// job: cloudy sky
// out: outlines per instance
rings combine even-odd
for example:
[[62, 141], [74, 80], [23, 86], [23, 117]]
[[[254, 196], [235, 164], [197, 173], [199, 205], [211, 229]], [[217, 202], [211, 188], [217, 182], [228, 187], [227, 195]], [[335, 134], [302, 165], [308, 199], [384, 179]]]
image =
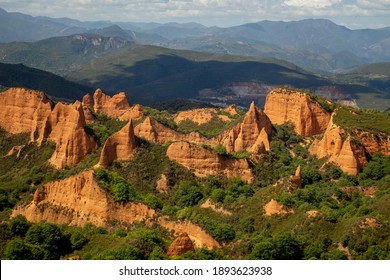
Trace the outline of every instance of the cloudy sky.
[[376, 28], [390, 26], [390, 0], [72, 0], [64, 1], [42, 0], [0, 0], [0, 7], [8, 11], [15, 11], [30, 14], [35, 16], [68, 17], [86, 21], [104, 20], [117, 21], [160, 22], [186, 22], [195, 21], [208, 26], [230, 26], [265, 20], [279, 20], [286, 21], [310, 18], [327, 18], [339, 24], [345, 25], [351, 28]]

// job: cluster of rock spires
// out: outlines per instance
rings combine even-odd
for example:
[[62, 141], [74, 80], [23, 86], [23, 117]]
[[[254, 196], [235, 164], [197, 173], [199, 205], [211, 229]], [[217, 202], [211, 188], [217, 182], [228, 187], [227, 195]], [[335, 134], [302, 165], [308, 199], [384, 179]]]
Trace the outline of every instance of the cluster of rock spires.
[[[361, 131], [347, 132], [332, 121], [336, 112], [330, 113], [308, 95], [297, 91], [285, 89], [275, 89], [268, 94], [264, 112], [252, 104], [240, 123], [216, 137], [209, 139], [196, 132], [186, 134], [180, 133], [163, 125], [150, 116], [145, 117], [140, 105], [130, 106], [124, 93], [120, 93], [111, 97], [105, 94], [99, 89], [92, 95], [85, 95], [82, 102], [77, 101], [73, 104], [53, 103], [43, 92], [12, 88], [0, 94], [0, 127], [11, 134], [30, 133], [30, 140], [40, 146], [45, 139], [56, 143], [56, 149], [48, 162], [59, 169], [79, 163], [88, 154], [96, 150], [99, 146], [85, 130], [86, 124], [94, 122], [97, 113], [128, 122], [121, 130], [109, 137], [103, 145], [98, 165], [107, 167], [115, 160], [131, 160], [136, 150], [136, 136], [153, 142], [163, 144], [171, 142], [167, 150], [167, 156], [192, 171], [196, 175], [202, 177], [221, 174], [229, 178], [239, 177], [248, 182], [253, 181], [253, 175], [247, 159], [238, 159], [215, 154], [210, 147], [223, 144], [229, 154], [245, 150], [256, 156], [267, 153], [270, 149], [270, 137], [273, 132], [272, 124], [292, 123], [297, 133], [305, 137], [315, 137], [309, 149], [310, 153], [334, 163], [347, 173], [355, 175], [367, 164], [366, 154], [382, 153], [386, 155], [390, 155], [390, 136], [379, 138], [369, 132]], [[30, 221], [46, 220], [51, 222], [81, 225], [90, 222], [104, 226], [113, 217], [119, 221], [130, 223], [137, 221], [144, 221], [157, 224], [170, 230], [174, 230], [179, 237], [169, 250], [168, 255], [180, 254], [184, 251], [193, 250], [192, 245], [211, 248], [220, 246], [217, 242], [199, 227], [187, 222], [179, 224], [163, 217], [157, 217], [154, 210], [140, 203], [117, 205], [109, 195], [96, 184], [92, 171], [89, 170], [64, 180], [49, 183], [37, 190], [30, 205], [16, 209], [13, 214], [23, 213]], [[182, 112], [176, 115], [174, 119], [176, 123], [189, 119], [199, 124], [206, 123], [216, 116], [227, 122], [232, 120], [228, 115], [238, 114], [234, 105], [224, 109], [228, 114], [217, 115], [217, 109], [199, 109]], [[290, 177], [290, 184], [298, 188], [302, 186], [299, 167], [295, 175]], [[158, 183], [160, 192], [170, 193], [166, 185], [167, 178], [163, 174]], [[134, 127], [133, 120], [144, 119], [143, 121]], [[362, 140], [359, 144], [354, 141], [357, 136]]]
[[[169, 158], [178, 162], [201, 176], [223, 174], [229, 177], [238, 176], [248, 181], [253, 180], [250, 168], [245, 160], [227, 159], [216, 155], [202, 146], [207, 145], [213, 147], [219, 144], [223, 145], [229, 154], [246, 150], [254, 155], [263, 154], [270, 150], [269, 137], [273, 129], [271, 124], [282, 124], [289, 122], [293, 124], [297, 133], [305, 137], [310, 137], [323, 134], [322, 139], [315, 139], [310, 147], [309, 152], [321, 158], [326, 157], [346, 172], [355, 176], [367, 162], [366, 153], [373, 154], [378, 152], [390, 154], [390, 137], [379, 138], [367, 132], [359, 131], [349, 134], [333, 122], [333, 115], [308, 95], [298, 91], [286, 89], [274, 89], [267, 95], [264, 112], [252, 103], [243, 120], [234, 127], [211, 139], [206, 138], [196, 131], [185, 135], [163, 125], [148, 115], [135, 129], [131, 121], [142, 119], [144, 116], [141, 105], [130, 106], [124, 93], [119, 93], [111, 97], [105, 94], [99, 89], [92, 95], [86, 94], [81, 103], [68, 104], [60, 103], [54, 105], [43, 92], [16, 88], [8, 90], [0, 95], [1, 108], [0, 115], [0, 127], [12, 134], [26, 132], [30, 134], [30, 140], [40, 145], [45, 138], [56, 143], [56, 149], [49, 161], [56, 169], [76, 164], [98, 147], [92, 137], [85, 132], [85, 124], [95, 121], [95, 114], [103, 114], [110, 117], [129, 122], [122, 130], [108, 138], [103, 147], [99, 165], [107, 167], [115, 160], [130, 160], [136, 147], [135, 137], [140, 137], [150, 141], [162, 144], [169, 142], [177, 142], [169, 148], [167, 154]], [[232, 116], [238, 113], [234, 105], [224, 109], [227, 114], [217, 114], [218, 109], [196, 109], [178, 113], [173, 120], [177, 123], [189, 119], [198, 124], [206, 123], [215, 117], [228, 121], [232, 120], [228, 115]], [[358, 136], [363, 142], [358, 144], [353, 140]]]
[[1, 106], [0, 115], [0, 127], [10, 133], [30, 133], [30, 141], [35, 142], [40, 145], [44, 139], [48, 139], [56, 143], [56, 149], [49, 161], [55, 168], [63, 168], [68, 165], [73, 165], [78, 163], [89, 153], [96, 149], [97, 145], [91, 136], [86, 133], [84, 128], [86, 124], [82, 106], [78, 100], [73, 104], [69, 104], [57, 103], [53, 109], [53, 104], [46, 96], [43, 92], [29, 90], [17, 88], [17, 89], [12, 88], [0, 95], [0, 102]]

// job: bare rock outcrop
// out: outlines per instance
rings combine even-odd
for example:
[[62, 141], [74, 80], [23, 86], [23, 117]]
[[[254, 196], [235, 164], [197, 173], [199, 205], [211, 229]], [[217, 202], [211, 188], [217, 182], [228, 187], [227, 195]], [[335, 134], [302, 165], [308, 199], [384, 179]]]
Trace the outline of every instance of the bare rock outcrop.
[[263, 207], [265, 214], [264, 214], [265, 216], [280, 215], [284, 215], [295, 212], [293, 210], [293, 209], [288, 208], [273, 199], [270, 199], [272, 200]]
[[144, 222], [149, 225], [158, 224], [169, 231], [173, 231], [176, 236], [186, 232], [194, 243], [194, 246], [198, 248], [206, 247], [210, 249], [216, 248], [220, 248], [219, 243], [200, 227], [188, 221], [181, 222], [173, 221], [168, 216], [157, 217], [156, 211], [141, 203], [117, 203], [108, 192], [99, 186], [94, 177], [92, 170], [88, 170], [81, 173], [65, 179], [48, 183], [36, 190], [33, 201], [29, 204], [24, 206], [20, 205], [13, 210], [12, 216], [23, 215], [31, 222], [45, 221], [57, 224], [62, 224], [78, 226], [83, 226], [88, 223], [104, 227], [109, 226], [112, 221], [129, 224], [136, 222]]
[[94, 103], [94, 110], [96, 113], [100, 113], [104, 114], [109, 117], [116, 118], [120, 117], [122, 115], [127, 112], [130, 108], [127, 98], [124, 92], [119, 93], [111, 97], [105, 94], [98, 88], [93, 95]]
[[192, 241], [186, 232], [184, 232], [179, 235], [167, 249], [166, 254], [170, 257], [174, 257], [182, 255], [187, 252], [190, 251], [195, 252], [195, 248], [193, 243]]
[[134, 120], [138, 120], [143, 118], [144, 116], [143, 110], [141, 105], [137, 104], [133, 105], [135, 106], [132, 106], [126, 111], [121, 115], [117, 118], [122, 121], [127, 121], [131, 119]]
[[232, 129], [225, 132], [218, 137], [218, 142], [225, 146], [227, 152], [237, 152], [248, 149], [257, 150], [259, 145], [263, 145], [265, 150], [269, 149], [269, 144], [268, 137], [272, 131], [272, 125], [269, 119], [266, 114], [255, 106], [253, 101], [250, 108], [246, 114], [244, 119]]
[[30, 141], [37, 141], [40, 143], [44, 137], [44, 127], [45, 129], [47, 119], [51, 113], [53, 105], [52, 101], [48, 99], [46, 95], [42, 92], [20, 88], [11, 88], [0, 94], [0, 127], [11, 134], [26, 133], [30, 133]]
[[345, 172], [352, 175], [357, 175], [360, 170], [367, 164], [367, 160], [364, 149], [361, 145], [355, 143], [350, 134], [346, 133], [342, 128], [333, 123], [333, 120], [331, 120], [321, 140], [315, 139], [309, 149], [310, 153], [315, 155], [319, 158], [329, 157], [329, 161], [334, 163], [340, 167]]
[[48, 139], [54, 141], [56, 144], [56, 149], [49, 161], [55, 168], [62, 168], [76, 164], [83, 160], [85, 156], [97, 148], [97, 146], [92, 137], [86, 133], [84, 128], [86, 124], [84, 116], [83, 108], [80, 102], [77, 101], [73, 104], [66, 105], [62, 103], [58, 103], [48, 118], [45, 129], [45, 133], [48, 134]]
[[157, 179], [156, 186], [156, 191], [159, 193], [163, 193], [168, 194], [170, 193], [170, 189], [167, 176], [165, 174], [161, 174], [161, 175], [158, 181]]
[[139, 221], [143, 221], [155, 217], [155, 211], [145, 205], [140, 203], [118, 204], [113, 199], [106, 191], [99, 187], [93, 175], [93, 171], [89, 170], [84, 172], [62, 180], [49, 183], [37, 189], [34, 195], [34, 199], [29, 205], [16, 208], [13, 213], [14, 216], [21, 214], [25, 216], [31, 222], [46, 221], [58, 224], [65, 224], [69, 225], [82, 226], [88, 223], [92, 223], [98, 226], [106, 226], [110, 220], [115, 220], [121, 222], [130, 224]]
[[197, 132], [193, 132], [188, 134], [183, 134], [163, 125], [151, 117], [149, 115], [142, 123], [135, 127], [134, 131], [136, 136], [143, 138], [152, 142], [163, 144], [169, 141], [188, 141], [201, 144], [210, 142], [209, 140], [201, 135]]
[[[183, 111], [177, 113], [174, 118], [174, 122], [179, 125], [181, 122], [186, 120], [190, 120], [196, 124], [199, 125], [205, 124], [209, 122], [214, 118], [218, 118], [225, 122], [233, 121], [232, 115], [233, 116], [239, 113], [236, 110], [236, 105], [232, 105], [222, 110], [215, 108], [202, 108]], [[224, 114], [220, 114], [219, 112], [224, 112]]]
[[200, 248], [205, 247], [209, 249], [221, 248], [220, 244], [212, 237], [205, 231], [200, 227], [188, 221], [184, 221], [180, 222], [170, 220], [168, 216], [158, 217], [157, 223], [161, 226], [165, 228], [169, 231], [173, 230], [177, 236], [184, 233], [187, 233], [196, 248]]
[[301, 166], [299, 165], [296, 170], [295, 174], [289, 178], [289, 182], [292, 188], [301, 188], [302, 186]]
[[82, 104], [84, 112], [86, 123], [92, 123], [95, 121], [95, 117], [92, 112], [93, 108], [93, 99], [90, 94], [87, 93], [87, 94], [83, 96]]
[[119, 131], [109, 137], [106, 141], [103, 147], [99, 161], [99, 165], [105, 167], [109, 166], [114, 160], [127, 160], [131, 159], [133, 155], [136, 148], [136, 143], [134, 133], [133, 123], [131, 119], [126, 126], [125, 126]]
[[267, 95], [264, 111], [270, 119], [273, 124], [283, 124], [289, 122], [295, 125], [295, 131], [300, 135], [307, 137], [322, 133], [327, 127], [330, 120], [331, 114], [324, 109], [320, 104], [315, 101], [307, 94], [293, 90], [278, 88], [272, 91]]
[[351, 132], [353, 133], [351, 134], [360, 139], [365, 149], [368, 153], [372, 155], [376, 153], [381, 153], [385, 155], [390, 155], [390, 135], [387, 135], [383, 133], [376, 133], [376, 134], [365, 131], [355, 130]]
[[181, 141], [179, 142], [175, 142], [170, 145], [167, 150], [167, 155], [170, 159], [175, 161], [194, 172], [196, 176], [202, 177], [206, 177], [210, 175], [224, 175], [229, 178], [239, 177], [246, 181], [251, 182], [253, 179], [253, 174], [246, 159], [237, 159], [224, 157], [220, 156], [205, 148], [188, 142]]

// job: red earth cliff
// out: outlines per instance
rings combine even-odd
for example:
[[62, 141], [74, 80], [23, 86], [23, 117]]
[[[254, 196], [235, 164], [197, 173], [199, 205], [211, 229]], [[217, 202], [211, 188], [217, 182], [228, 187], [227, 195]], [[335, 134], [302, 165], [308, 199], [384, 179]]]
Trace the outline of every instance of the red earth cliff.
[[123, 92], [117, 94], [111, 97], [105, 94], [98, 88], [93, 95], [94, 105], [94, 111], [98, 114], [103, 114], [107, 116], [112, 118], [116, 118], [123, 121], [127, 121], [131, 119], [135, 120], [143, 117], [142, 107], [139, 105], [135, 105], [131, 108], [129, 104], [125, 93]]
[[315, 139], [309, 149], [310, 153], [315, 155], [319, 158], [329, 157], [329, 161], [334, 163], [340, 167], [345, 172], [352, 175], [357, 175], [362, 168], [366, 165], [367, 161], [363, 147], [355, 143], [351, 136], [345, 132], [342, 128], [338, 126], [331, 120], [321, 140]]
[[152, 142], [163, 144], [169, 141], [179, 141], [183, 140], [201, 144], [202, 143], [208, 143], [208, 139], [202, 136], [198, 132], [194, 132], [187, 134], [183, 134], [178, 132], [163, 125], [149, 116], [142, 122], [142, 123], [135, 127], [134, 131], [136, 136], [143, 138]]
[[265, 150], [269, 150], [269, 144], [268, 137], [272, 131], [272, 125], [269, 119], [266, 114], [255, 106], [253, 101], [249, 109], [244, 118], [243, 121], [236, 125], [234, 128], [223, 133], [218, 137], [218, 142], [225, 146], [227, 152], [237, 152], [248, 149], [257, 150], [259, 145], [263, 145]]
[[131, 119], [127, 125], [122, 128], [122, 129], [111, 136], [107, 139], [103, 147], [99, 161], [99, 165], [106, 167], [110, 165], [114, 160], [127, 160], [131, 159], [134, 153], [136, 147], [136, 143], [134, 133], [133, 123]]
[[328, 126], [330, 119], [331, 113], [327, 112], [320, 104], [315, 101], [307, 94], [292, 90], [279, 88], [273, 90], [267, 95], [264, 111], [270, 119], [272, 123], [280, 125], [285, 123], [290, 122], [295, 126], [295, 131], [302, 136], [308, 137], [322, 133]]
[[86, 133], [84, 128], [86, 124], [82, 106], [80, 102], [77, 101], [73, 104], [66, 105], [62, 103], [58, 103], [50, 115], [48, 119], [45, 131], [49, 134], [48, 139], [54, 141], [56, 144], [56, 148], [52, 156], [49, 161], [55, 168], [62, 168], [76, 164], [83, 160], [86, 155], [96, 149], [97, 145], [91, 136]]
[[253, 174], [246, 159], [242, 159], [226, 158], [215, 154], [211, 151], [195, 144], [182, 141], [180, 142], [175, 142], [170, 145], [167, 150], [167, 155], [170, 159], [175, 161], [194, 172], [196, 176], [202, 177], [206, 177], [210, 175], [224, 175], [229, 178], [239, 177], [246, 181], [251, 182], [253, 179]]
[[24, 206], [20, 205], [13, 210], [12, 216], [23, 215], [31, 222], [45, 221], [57, 224], [62, 224], [79, 226], [83, 226], [88, 223], [92, 223], [98, 226], [108, 227], [112, 221], [128, 224], [145, 221], [149, 225], [157, 224], [178, 235], [184, 232], [188, 232], [191, 239], [198, 248], [206, 247], [210, 249], [221, 246], [208, 233], [198, 226], [188, 221], [181, 222], [173, 221], [168, 216], [158, 217], [156, 211], [141, 203], [116, 203], [110, 194], [99, 186], [93, 175], [93, 170], [88, 170], [81, 173], [65, 179], [48, 183], [42, 187], [38, 188], [35, 192], [33, 201], [29, 204]]
[[47, 120], [52, 110], [53, 104], [46, 96], [43, 92], [33, 90], [29, 90], [21, 88], [11, 88], [0, 94], [0, 127], [11, 134], [26, 133], [30, 133], [30, 140], [41, 142], [45, 136], [44, 133], [44, 129]]

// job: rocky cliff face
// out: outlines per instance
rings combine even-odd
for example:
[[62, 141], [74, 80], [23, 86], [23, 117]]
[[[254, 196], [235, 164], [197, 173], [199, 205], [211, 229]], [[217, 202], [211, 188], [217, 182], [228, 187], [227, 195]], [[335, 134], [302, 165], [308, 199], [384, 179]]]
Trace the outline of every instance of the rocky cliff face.
[[269, 150], [269, 144], [268, 137], [272, 131], [272, 125], [269, 119], [265, 113], [256, 107], [255, 106], [253, 101], [250, 108], [246, 114], [244, 119], [232, 129], [226, 132], [219, 136], [217, 141], [226, 147], [227, 152], [238, 152], [242, 150], [251, 149], [254, 151], [259, 151], [259, 145], [263, 145], [264, 150]]
[[230, 116], [226, 115], [229, 114], [232, 116], [238, 114], [238, 113], [235, 109], [235, 105], [231, 105], [233, 106], [228, 107], [223, 110], [223, 111], [228, 114], [219, 114], [217, 113], [221, 110], [213, 108], [205, 108], [189, 110], [179, 112], [174, 118], [174, 123], [179, 124], [185, 120], [190, 120], [195, 123], [199, 125], [205, 124], [209, 122], [214, 118], [218, 118], [225, 122], [231, 121], [233, 120]]
[[56, 149], [49, 161], [55, 168], [63, 168], [66, 166], [70, 166], [78, 163], [89, 153], [96, 149], [97, 145], [91, 136], [86, 133], [84, 128], [86, 124], [84, 116], [83, 108], [80, 102], [77, 101], [73, 104], [66, 105], [62, 103], [58, 103], [50, 115], [46, 124], [46, 133], [48, 133], [48, 139], [54, 141], [56, 144]]
[[79, 162], [89, 153], [94, 150], [97, 146], [92, 137], [87, 134], [84, 129], [86, 123], [84, 115], [83, 107], [79, 101], [74, 104], [66, 105], [60, 102], [52, 109], [53, 103], [41, 92], [17, 88], [8, 90], [0, 95], [0, 126], [7, 131], [11, 133], [18, 133], [27, 132], [31, 135], [30, 140], [41, 144], [45, 137], [56, 143], [56, 149], [49, 161], [55, 168], [62, 168], [68, 165], [73, 165]]
[[174, 231], [176, 235], [180, 235], [184, 233], [187, 233], [196, 248], [200, 248], [205, 247], [209, 249], [221, 248], [220, 244], [208, 234], [208, 233], [198, 226], [188, 221], [178, 222], [169, 220], [169, 217], [165, 216], [163, 217], [159, 217], [157, 221], [159, 225], [165, 228], [169, 231]]
[[351, 135], [347, 134], [343, 129], [335, 124], [331, 120], [321, 140], [315, 139], [309, 149], [309, 153], [316, 155], [320, 158], [329, 157], [329, 161], [334, 163], [340, 167], [345, 172], [352, 175], [357, 175], [367, 162], [364, 150], [362, 146], [355, 143], [352, 139]]
[[155, 216], [155, 211], [140, 203], [122, 204], [117, 204], [108, 193], [99, 187], [93, 176], [93, 171], [89, 170], [66, 179], [49, 183], [42, 187], [37, 189], [34, 195], [34, 199], [28, 206], [17, 208], [12, 215], [23, 214], [30, 221], [37, 222], [42, 220], [58, 224], [62, 224], [82, 226], [89, 222], [99, 226], [106, 226], [108, 221], [114, 219], [120, 222], [125, 222], [130, 224], [137, 221], [143, 221]]
[[390, 135], [386, 135], [382, 133], [374, 134], [369, 132], [363, 131], [355, 130], [352, 132], [352, 136], [353, 135], [360, 139], [366, 151], [370, 154], [381, 153], [385, 155], [390, 155]]
[[94, 103], [94, 111], [97, 113], [101, 113], [106, 115], [110, 117], [117, 118], [128, 110], [130, 109], [125, 93], [121, 92], [111, 97], [105, 94], [98, 88], [93, 95]]
[[43, 131], [47, 120], [52, 110], [53, 104], [46, 96], [43, 92], [18, 88], [12, 88], [0, 94], [0, 127], [11, 134], [24, 133], [30, 133], [30, 141], [40, 141], [44, 138]]
[[124, 92], [119, 93], [111, 97], [105, 94], [98, 88], [93, 95], [94, 105], [94, 111], [99, 114], [100, 113], [112, 118], [116, 118], [123, 121], [127, 121], [131, 119], [135, 120], [143, 117], [142, 107], [140, 105], [136, 105], [131, 108], [129, 104], [126, 96]]
[[267, 96], [264, 111], [270, 119], [273, 124], [278, 124], [278, 125], [290, 122], [294, 124], [296, 132], [301, 135], [307, 137], [322, 133], [327, 128], [331, 114], [323, 109], [322, 106], [312, 99], [306, 94], [291, 90], [278, 88], [273, 90]]
[[134, 131], [132, 120], [130, 120], [128, 124], [119, 131], [108, 138], [105, 143], [102, 150], [99, 162], [99, 165], [106, 167], [110, 165], [114, 160], [127, 160], [131, 159], [134, 153], [136, 146]]
[[92, 113], [91, 110], [93, 110], [93, 99], [90, 94], [87, 93], [87, 94], [83, 96], [82, 104], [84, 112], [86, 123], [91, 123], [95, 121], [95, 117]]
[[196, 176], [202, 177], [206, 177], [210, 175], [224, 175], [229, 178], [235, 177], [239, 177], [246, 181], [251, 182], [253, 179], [253, 174], [246, 159], [236, 159], [219, 156], [207, 149], [188, 142], [181, 141], [173, 143], [167, 148], [167, 155], [170, 159], [175, 161], [194, 172]]
[[142, 122], [142, 123], [135, 127], [134, 131], [136, 136], [140, 137], [153, 142], [163, 144], [169, 141], [189, 141], [195, 143], [208, 143], [209, 141], [208, 139], [202, 136], [198, 133], [194, 132], [187, 134], [183, 134], [178, 132], [163, 125], [149, 116]]
[[116, 203], [110, 195], [98, 185], [94, 178], [92, 169], [78, 174], [73, 176], [59, 181], [51, 182], [36, 190], [33, 201], [29, 204], [25, 206], [20, 206], [14, 209], [12, 216], [20, 214], [24, 215], [29, 221], [34, 222], [45, 221], [57, 224], [62, 224], [79, 226], [83, 226], [87, 223], [92, 223], [98, 226], [107, 227], [111, 221], [128, 224], [144, 221], [150, 225], [157, 224], [178, 235], [188, 232], [191, 239], [198, 248], [206, 247], [210, 249], [221, 247], [211, 236], [198, 226], [188, 221], [182, 222], [173, 221], [166, 216], [157, 218], [156, 211], [141, 203]]

